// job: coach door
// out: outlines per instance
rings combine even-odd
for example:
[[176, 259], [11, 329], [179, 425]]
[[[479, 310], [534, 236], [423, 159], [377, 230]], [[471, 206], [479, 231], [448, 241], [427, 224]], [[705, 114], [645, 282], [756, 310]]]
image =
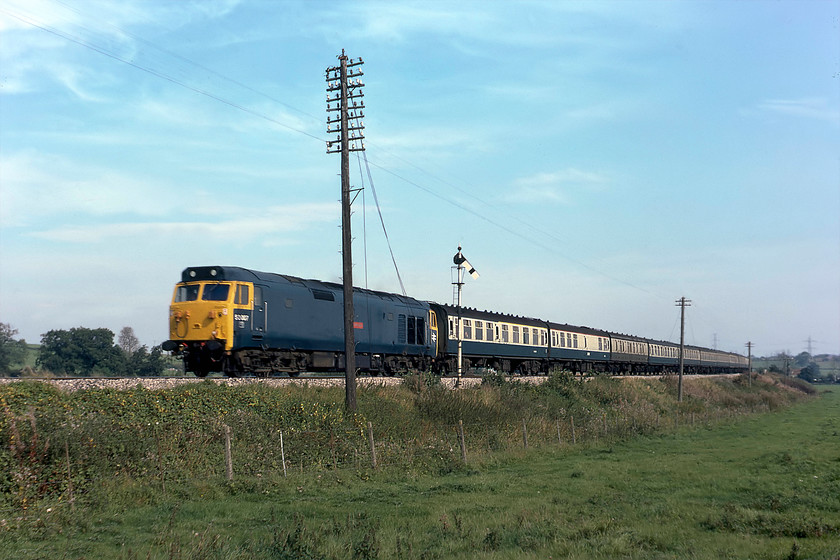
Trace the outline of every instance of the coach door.
[[253, 336], [254, 340], [261, 340], [267, 329], [267, 322], [268, 304], [264, 297], [264, 288], [258, 285], [254, 285], [254, 304], [251, 323]]

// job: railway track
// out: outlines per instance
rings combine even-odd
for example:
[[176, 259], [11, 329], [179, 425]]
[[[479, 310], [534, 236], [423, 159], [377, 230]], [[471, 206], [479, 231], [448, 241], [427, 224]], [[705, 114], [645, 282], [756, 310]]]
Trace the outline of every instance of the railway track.
[[[187, 384], [210, 382], [222, 385], [233, 386], [256, 384], [279, 387], [293, 385], [304, 385], [321, 387], [344, 386], [344, 374], [303, 374], [295, 377], [208, 377], [204, 378], [190, 377], [42, 377], [0, 378], [0, 385], [25, 381], [34, 381], [50, 384], [67, 391], [105, 388], [119, 390], [124, 390], [140, 386], [149, 390], [165, 389]], [[360, 386], [384, 386], [399, 385], [403, 378], [398, 376], [391, 377], [383, 376], [359, 376], [356, 383]], [[452, 388], [457, 386], [468, 387], [480, 384], [483, 378], [479, 376], [463, 376], [458, 384], [457, 376], [441, 377], [441, 385]], [[512, 378], [517, 381], [538, 384], [543, 382], [548, 376], [517, 376]], [[733, 377], [740, 374], [720, 374], [716, 375], [687, 375], [686, 378], [717, 377]], [[645, 378], [650, 379], [662, 377], [657, 375], [649, 376], [614, 376], [618, 378]]]
[[[257, 384], [280, 387], [292, 385], [304, 385], [320, 387], [344, 386], [344, 375], [302, 375], [295, 377], [209, 377], [203, 378], [187, 377], [52, 377], [0, 378], [0, 385], [25, 381], [34, 381], [50, 384], [67, 391], [105, 388], [119, 390], [124, 390], [140, 386], [149, 390], [166, 389], [182, 385], [209, 382], [230, 386]], [[397, 385], [402, 382], [402, 377], [377, 377], [361, 376], [357, 378], [357, 386]], [[481, 378], [476, 377], [468, 378], [461, 379], [461, 386], [481, 384]], [[451, 377], [440, 380], [444, 386], [454, 387], [458, 379]]]

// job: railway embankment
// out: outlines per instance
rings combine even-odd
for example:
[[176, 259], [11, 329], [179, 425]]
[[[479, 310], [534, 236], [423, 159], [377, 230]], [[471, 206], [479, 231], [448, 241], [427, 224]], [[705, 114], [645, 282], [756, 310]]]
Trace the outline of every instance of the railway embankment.
[[496, 376], [462, 379], [462, 389], [455, 391], [434, 379], [421, 377], [360, 379], [356, 412], [345, 410], [342, 380], [293, 379], [155, 379], [156, 385], [144, 385], [141, 379], [120, 380], [122, 386], [89, 379], [0, 384], [0, 464], [5, 465], [0, 481], [0, 517], [8, 523], [0, 528], [0, 546], [5, 537], [21, 543], [33, 535], [85, 534], [103, 507], [129, 510], [178, 500], [201, 504], [205, 497], [240, 494], [272, 495], [311, 486], [314, 491], [337, 480], [377, 480], [387, 472], [386, 479], [480, 472], [503, 460], [540, 450], [561, 453], [601, 448], [647, 436], [705, 429], [780, 410], [811, 397], [816, 392], [808, 384], [782, 377], [689, 378], [683, 383], [684, 400], [678, 403], [676, 379], [594, 377], [585, 382], [571, 375], [555, 374], [537, 384]]
[[[239, 377], [235, 378], [225, 377], [209, 377], [204, 379], [193, 377], [89, 377], [82, 378], [66, 377], [32, 378], [0, 378], [0, 385], [26, 381], [44, 383], [67, 392], [83, 391], [93, 389], [110, 389], [120, 391], [128, 390], [140, 387], [151, 391], [171, 389], [178, 387], [209, 382], [220, 386], [237, 387], [254, 385], [259, 386], [280, 388], [289, 386], [321, 388], [344, 386], [344, 378], [335, 376], [304, 376], [295, 377]], [[356, 384], [361, 387], [379, 387], [398, 386], [403, 382], [402, 377], [359, 376]], [[464, 377], [459, 381], [455, 378], [443, 378], [439, 381], [441, 386], [453, 388], [457, 385], [463, 387], [470, 387], [481, 384], [481, 378], [473, 377]], [[528, 383], [541, 383], [542, 377], [526, 378]]]

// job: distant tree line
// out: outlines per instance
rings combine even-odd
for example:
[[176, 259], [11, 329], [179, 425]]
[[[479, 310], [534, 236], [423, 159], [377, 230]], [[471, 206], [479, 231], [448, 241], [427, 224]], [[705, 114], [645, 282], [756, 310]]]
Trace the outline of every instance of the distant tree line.
[[14, 337], [18, 334], [17, 330], [12, 328], [9, 324], [4, 323], [0, 323], [0, 374], [6, 374], [10, 372], [14, 364], [23, 364], [28, 350], [25, 340], [16, 340]]
[[[823, 355], [815, 357], [807, 352], [802, 352], [795, 356], [782, 352], [770, 358], [764, 358], [775, 363], [769, 364], [768, 371], [790, 376], [794, 375], [811, 383], [835, 383], [839, 381], [836, 365], [832, 366], [837, 361], [837, 357]], [[823, 371], [817, 361], [821, 361], [828, 371]]]
[[[67, 330], [51, 330], [42, 335], [41, 343], [35, 363], [37, 368], [58, 375], [81, 376], [161, 376], [167, 364], [167, 358], [158, 345], [150, 349], [140, 344], [131, 327], [125, 327], [121, 330], [117, 344], [114, 343], [115, 334], [107, 328], [94, 329], [78, 327]], [[18, 332], [8, 324], [0, 323], [0, 374], [13, 375], [21, 371], [27, 351], [26, 341], [13, 339]]]

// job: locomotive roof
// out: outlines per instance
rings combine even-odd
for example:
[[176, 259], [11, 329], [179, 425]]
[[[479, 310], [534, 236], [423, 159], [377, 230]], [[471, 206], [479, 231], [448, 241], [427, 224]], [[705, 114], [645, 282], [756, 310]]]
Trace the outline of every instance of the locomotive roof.
[[[240, 267], [222, 266], [206, 266], [202, 267], [189, 267], [182, 272], [182, 282], [209, 281], [223, 281], [262, 282], [268, 284], [298, 285], [317, 290], [327, 290], [341, 293], [344, 289], [341, 284], [311, 279], [306, 279], [282, 274], [257, 271]], [[354, 292], [367, 294], [382, 299], [389, 299], [411, 305], [425, 306], [426, 305], [413, 298], [397, 294], [366, 289], [354, 286]]]

